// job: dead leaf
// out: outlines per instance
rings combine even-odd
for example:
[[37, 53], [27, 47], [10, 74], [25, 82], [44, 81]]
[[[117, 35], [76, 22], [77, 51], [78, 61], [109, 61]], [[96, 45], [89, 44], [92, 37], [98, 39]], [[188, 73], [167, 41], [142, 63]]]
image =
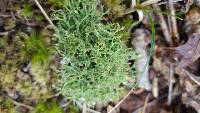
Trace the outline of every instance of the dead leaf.
[[[176, 48], [175, 49], [177, 52], [178, 53], [184, 58], [181, 59], [183, 59], [182, 61], [189, 59], [193, 60], [193, 61], [199, 58], [200, 54], [200, 34], [195, 34], [191, 36], [190, 35], [188, 42], [183, 45]], [[191, 59], [192, 58], [194, 59]]]
[[165, 58], [166, 64], [172, 62], [170, 63], [175, 63], [176, 67], [175, 68], [175, 72], [180, 75], [186, 76], [186, 72], [184, 71], [186, 67], [187, 67], [196, 61], [200, 56], [200, 34], [195, 33], [190, 36], [189, 37], [187, 42], [183, 45], [176, 47], [165, 48], [161, 48], [161, 51], [160, 51], [163, 57]]
[[182, 70], [184, 69], [188, 66], [196, 61], [200, 56], [200, 34], [192, 34], [194, 35], [190, 36], [188, 42], [183, 45], [176, 48], [175, 47], [175, 51], [177, 51], [177, 54], [181, 55], [179, 57], [181, 61], [180, 62], [175, 69], [175, 70], [177, 74], [181, 74], [182, 76], [182, 74], [187, 75], [184, 73], [186, 72]]

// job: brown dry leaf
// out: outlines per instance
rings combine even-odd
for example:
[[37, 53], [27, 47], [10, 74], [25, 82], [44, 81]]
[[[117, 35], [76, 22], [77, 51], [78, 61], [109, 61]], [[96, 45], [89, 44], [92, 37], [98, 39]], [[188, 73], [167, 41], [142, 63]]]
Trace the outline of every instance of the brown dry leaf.
[[175, 71], [176, 73], [180, 75], [186, 76], [186, 72], [184, 71], [186, 67], [187, 67], [196, 61], [200, 56], [200, 34], [195, 33], [190, 36], [189, 36], [188, 40], [185, 44], [178, 47], [164, 48], [162, 48], [160, 52], [167, 62], [166, 63], [172, 62], [172, 60], [175, 60], [175, 66], [176, 64]]
[[[200, 34], [195, 34], [191, 36], [190, 35], [189, 39], [186, 44], [183, 45], [176, 48], [175, 49], [183, 58], [182, 57], [182, 61], [185, 60], [190, 59], [194, 61], [195, 60], [199, 58], [200, 54]], [[192, 58], [194, 59], [191, 59]]]
[[175, 72], [176, 70], [177, 74], [185, 74], [185, 72], [183, 73], [183, 69], [185, 68], [196, 61], [200, 56], [200, 34], [193, 34], [193, 35], [189, 37], [188, 42], [183, 45], [175, 48], [174, 50], [175, 50], [177, 54], [180, 59], [180, 61], [175, 69]]

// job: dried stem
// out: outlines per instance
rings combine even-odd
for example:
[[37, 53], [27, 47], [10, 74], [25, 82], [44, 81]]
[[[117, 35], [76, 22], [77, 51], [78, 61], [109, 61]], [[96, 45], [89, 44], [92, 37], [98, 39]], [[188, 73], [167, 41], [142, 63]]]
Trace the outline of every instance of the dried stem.
[[142, 113], [147, 113], [145, 112], [147, 107], [147, 106], [150, 96], [150, 94], [148, 94], [145, 100], [143, 108]]
[[141, 3], [140, 5], [143, 7], [148, 6], [154, 4], [155, 4], [161, 1], [162, 0], [148, 0], [146, 1]]
[[169, 85], [168, 98], [168, 105], [170, 105], [172, 100], [172, 96], [173, 84], [173, 78], [174, 72], [174, 68], [173, 64], [170, 64], [169, 71]]
[[25, 104], [23, 103], [18, 102], [14, 100], [9, 96], [5, 94], [2, 92], [0, 92], [0, 94], [7, 98], [8, 99], [14, 104], [17, 106], [20, 106], [26, 108], [30, 110], [33, 110], [33, 107]]
[[165, 38], [165, 39], [169, 45], [172, 45], [173, 44], [172, 41], [168, 27], [163, 15], [162, 14], [161, 12], [160, 14], [161, 10], [160, 8], [157, 4], [153, 4], [153, 8], [157, 9], [159, 11], [157, 12], [156, 13], [156, 14], [158, 17], [160, 21], [159, 23], [161, 27], [163, 34]]
[[[158, 5], [168, 4], [167, 3], [169, 2], [167, 1], [162, 1], [164, 2], [159, 2]], [[184, 1], [182, 0], [173, 0], [173, 3], [178, 3], [180, 1]]]
[[171, 17], [170, 23], [171, 21], [171, 27], [170, 25], [172, 32], [172, 38], [175, 38], [175, 40], [179, 41], [179, 36], [178, 32], [176, 19], [175, 14], [175, 10], [173, 2], [173, 0], [169, 0], [168, 3]]
[[36, 4], [43, 14], [47, 20], [51, 25], [53, 28], [57, 28], [56, 27], [51, 20], [47, 14], [42, 7], [38, 1], [39, 0], [34, 0]]
[[200, 77], [194, 77], [196, 76], [192, 74], [187, 71], [186, 72], [186, 73], [191, 80], [199, 86], [200, 86]]
[[109, 111], [108, 112], [108, 113], [112, 113], [112, 111], [114, 111], [126, 98], [134, 91], [135, 87], [133, 87], [123, 99], [116, 105]]

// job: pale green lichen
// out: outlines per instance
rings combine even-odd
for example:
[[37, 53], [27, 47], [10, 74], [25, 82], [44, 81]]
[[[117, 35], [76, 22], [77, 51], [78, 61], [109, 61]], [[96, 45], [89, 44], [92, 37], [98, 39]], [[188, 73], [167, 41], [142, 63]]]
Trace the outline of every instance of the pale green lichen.
[[96, 5], [97, 6], [96, 2], [93, 0], [69, 0], [65, 5], [64, 3], [64, 8], [55, 12], [53, 16], [54, 19], [57, 23], [57, 27], [58, 27], [56, 36], [58, 40], [57, 49], [62, 57], [62, 67], [59, 74], [60, 76], [59, 84], [57, 88], [60, 92], [68, 98], [79, 100], [83, 100], [88, 103], [92, 102], [109, 100], [114, 99], [120, 96], [123, 88], [119, 87], [120, 84], [130, 79], [134, 79], [134, 77], [128, 77], [130, 69], [128, 62], [128, 58], [132, 53], [132, 56], [134, 52], [129, 50], [126, 46], [121, 40], [122, 36], [122, 29], [118, 24], [114, 24], [110, 23], [104, 24], [101, 22], [104, 14], [100, 7], [97, 11]]

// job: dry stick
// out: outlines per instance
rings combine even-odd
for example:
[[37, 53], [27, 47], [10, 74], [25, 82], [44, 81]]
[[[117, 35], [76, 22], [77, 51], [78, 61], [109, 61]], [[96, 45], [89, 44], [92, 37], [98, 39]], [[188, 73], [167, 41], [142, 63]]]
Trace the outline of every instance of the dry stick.
[[145, 100], [143, 108], [142, 113], [147, 113], [145, 112], [147, 107], [147, 106], [150, 96], [150, 94], [148, 94]]
[[9, 96], [5, 94], [2, 92], [0, 92], [0, 94], [9, 99], [10, 101], [11, 99], [11, 102], [17, 106], [20, 106], [26, 108], [30, 110], [31, 110], [35, 109], [31, 106], [18, 102], [14, 100]]
[[191, 74], [186, 70], [186, 73], [191, 80], [195, 83], [200, 86], [200, 77], [195, 77], [195, 75]]
[[51, 20], [42, 7], [38, 1], [39, 0], [34, 0], [38, 7], [41, 11], [47, 20], [51, 25], [55, 30], [56, 28], [56, 27]]
[[[160, 5], [167, 4], [169, 2], [166, 1], [164, 1], [157, 4]], [[177, 3], [181, 1], [184, 1], [182, 0], [173, 0], [173, 3]]]
[[172, 96], [173, 84], [173, 78], [174, 72], [174, 68], [173, 64], [170, 63], [169, 72], [169, 85], [168, 98], [168, 105], [170, 105], [172, 100]]
[[7, 32], [0, 32], [0, 36], [4, 36], [9, 34], [9, 31], [5, 31]]
[[154, 4], [155, 4], [161, 1], [162, 0], [149, 0], [147, 1], [146, 1], [140, 4], [142, 7], [148, 6]]
[[[170, 35], [172, 34], [172, 30], [171, 26], [172, 24], [170, 20], [171, 20], [170, 17], [171, 19], [170, 15], [167, 15], [167, 22], [169, 27], [168, 27]], [[169, 10], [168, 4], [167, 6], [166, 4], [166, 8]], [[171, 37], [170, 36], [170, 38], [171, 38]]]
[[69, 101], [60, 107], [62, 107], [63, 108], [69, 105], [72, 101], [71, 99], [70, 101]]
[[159, 23], [161, 27], [162, 31], [166, 41], [171, 45], [173, 44], [171, 38], [170, 33], [168, 29], [168, 27], [163, 15], [162, 14], [161, 12], [160, 14], [161, 10], [160, 8], [157, 4], [153, 4], [153, 7], [159, 11], [155, 14], [158, 16], [158, 17], [160, 21]]
[[172, 38], [176, 38], [177, 41], [179, 41], [179, 36], [178, 32], [176, 19], [175, 14], [175, 10], [173, 2], [173, 0], [169, 0], [169, 4], [168, 2], [171, 18], [171, 22], [172, 34]]
[[135, 88], [134, 86], [123, 99], [116, 105], [107, 113], [112, 113], [112, 111], [116, 109], [128, 96], [132, 93]]

